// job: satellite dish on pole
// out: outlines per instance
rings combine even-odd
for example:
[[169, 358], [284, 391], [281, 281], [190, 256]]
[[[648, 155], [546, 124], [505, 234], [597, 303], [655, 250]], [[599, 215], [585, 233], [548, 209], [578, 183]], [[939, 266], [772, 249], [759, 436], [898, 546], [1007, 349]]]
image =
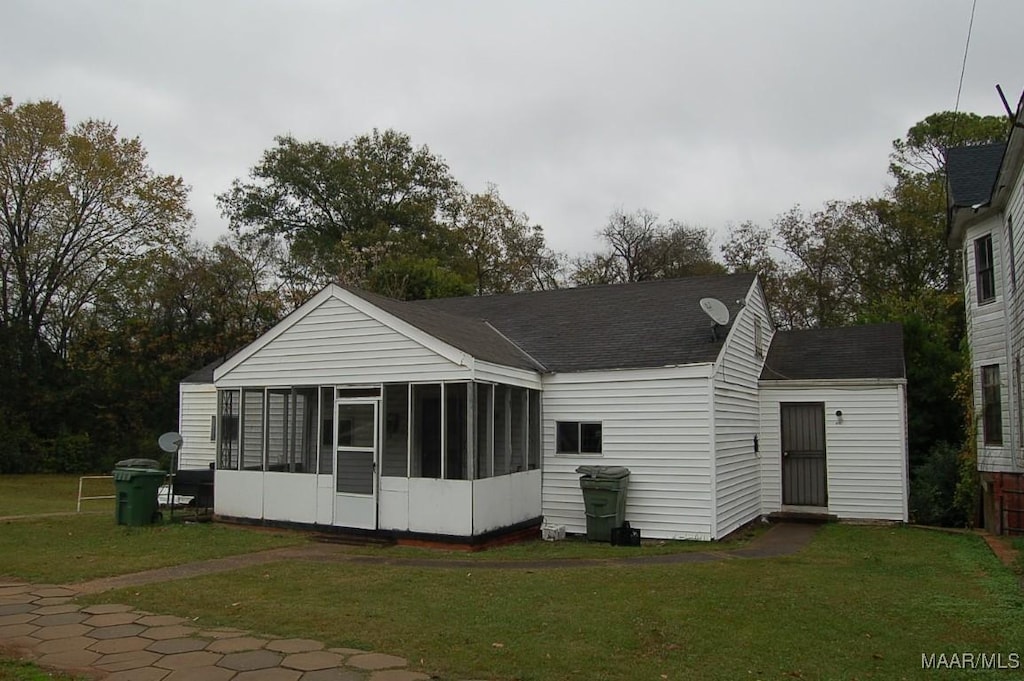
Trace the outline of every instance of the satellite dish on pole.
[[702, 298], [699, 302], [701, 308], [714, 322], [717, 325], [723, 326], [729, 323], [730, 317], [729, 310], [723, 302], [715, 298]]
[[176, 453], [180, 450], [183, 440], [182, 436], [176, 432], [168, 432], [161, 435], [158, 439], [158, 446], [165, 452], [172, 453]]

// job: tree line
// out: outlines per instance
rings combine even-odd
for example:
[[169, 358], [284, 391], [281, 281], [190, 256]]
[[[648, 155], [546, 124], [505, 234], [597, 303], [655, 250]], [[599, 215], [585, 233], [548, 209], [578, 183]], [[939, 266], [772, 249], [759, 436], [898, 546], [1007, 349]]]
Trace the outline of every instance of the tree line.
[[216, 198], [229, 232], [211, 245], [195, 240], [185, 180], [153, 171], [140, 139], [119, 137], [114, 124], [93, 119], [69, 125], [59, 104], [48, 101], [16, 102], [4, 96], [0, 108], [0, 472], [103, 470], [118, 458], [154, 454], [155, 436], [177, 424], [177, 383], [183, 376], [251, 341], [329, 282], [335, 281], [401, 299], [491, 294], [739, 271], [759, 272], [779, 328], [834, 326], [893, 320], [904, 323], [909, 384], [911, 461], [916, 479], [929, 481], [914, 494], [919, 516], [944, 522], [963, 521], [966, 507], [935, 517], [958, 483], [965, 429], [963, 401], [956, 397], [966, 367], [960, 260], [945, 242], [944, 152], [948, 146], [1005, 140], [1006, 119], [946, 112], [930, 115], [894, 142], [889, 165], [890, 188], [878, 197], [831, 200], [813, 211], [796, 206], [765, 225], [748, 222], [730, 227], [718, 254], [712, 230], [640, 208], [615, 208], [597, 230], [599, 250], [573, 256], [550, 249], [541, 226], [507, 203], [493, 183], [474, 193], [459, 183], [442, 157], [395, 130], [373, 130], [336, 145], [279, 135], [249, 170]]

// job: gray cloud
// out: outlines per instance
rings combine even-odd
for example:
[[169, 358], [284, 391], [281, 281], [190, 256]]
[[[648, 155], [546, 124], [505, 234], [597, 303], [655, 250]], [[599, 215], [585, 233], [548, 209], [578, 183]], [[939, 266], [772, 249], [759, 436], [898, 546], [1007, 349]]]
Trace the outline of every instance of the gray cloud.
[[[662, 215], [724, 231], [726, 225], [749, 219], [765, 222], [796, 203], [813, 208], [828, 199], [871, 195], [883, 190], [890, 142], [927, 114], [953, 107], [970, 9], [970, 2], [901, 1], [645, 2], [220, 2], [37, 2], [7, 1], [3, 11], [5, 40], [0, 46], [0, 89], [17, 99], [60, 99], [72, 120], [95, 116], [116, 122], [124, 134], [141, 136], [157, 171], [181, 174], [192, 187], [198, 236], [211, 240], [226, 229], [212, 198], [249, 169], [278, 133], [339, 142], [375, 127], [396, 127], [448, 160], [455, 175], [472, 191], [493, 180], [510, 203], [544, 226], [553, 246], [570, 251], [586, 250], [612, 207], [648, 207]], [[1000, 82], [1014, 98], [1024, 84], [1017, 62], [1018, 28], [1024, 24], [1024, 2], [979, 2], [961, 109], [1000, 114], [994, 84]]]

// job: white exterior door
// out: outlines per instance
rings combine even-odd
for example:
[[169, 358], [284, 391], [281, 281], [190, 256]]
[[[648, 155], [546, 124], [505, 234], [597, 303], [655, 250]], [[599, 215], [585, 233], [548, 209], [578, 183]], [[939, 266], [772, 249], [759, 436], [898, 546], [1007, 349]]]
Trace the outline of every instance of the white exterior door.
[[379, 400], [369, 399], [341, 399], [336, 401], [335, 436], [335, 492], [334, 525], [362, 529], [377, 529], [377, 497], [378, 489], [377, 470], [379, 451]]

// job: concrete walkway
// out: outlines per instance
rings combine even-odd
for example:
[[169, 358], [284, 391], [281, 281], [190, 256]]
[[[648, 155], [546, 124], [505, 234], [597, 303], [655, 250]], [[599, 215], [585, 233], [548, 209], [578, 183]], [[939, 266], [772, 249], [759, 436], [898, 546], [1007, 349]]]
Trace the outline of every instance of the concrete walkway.
[[677, 564], [784, 556], [800, 550], [813, 538], [817, 525], [777, 524], [742, 548], [726, 551], [704, 551], [632, 558], [526, 561], [395, 559], [347, 554], [338, 546], [316, 544], [240, 555], [63, 586], [0, 582], [0, 651], [51, 668], [109, 681], [426, 681], [431, 677], [406, 669], [408, 661], [398, 656], [346, 648], [326, 648], [322, 642], [304, 639], [285, 639], [229, 628], [203, 628], [182, 617], [149, 613], [116, 603], [80, 607], [73, 602], [75, 596], [117, 588], [192, 577], [284, 560], [340, 561], [429, 568], [556, 569], [613, 564]]

